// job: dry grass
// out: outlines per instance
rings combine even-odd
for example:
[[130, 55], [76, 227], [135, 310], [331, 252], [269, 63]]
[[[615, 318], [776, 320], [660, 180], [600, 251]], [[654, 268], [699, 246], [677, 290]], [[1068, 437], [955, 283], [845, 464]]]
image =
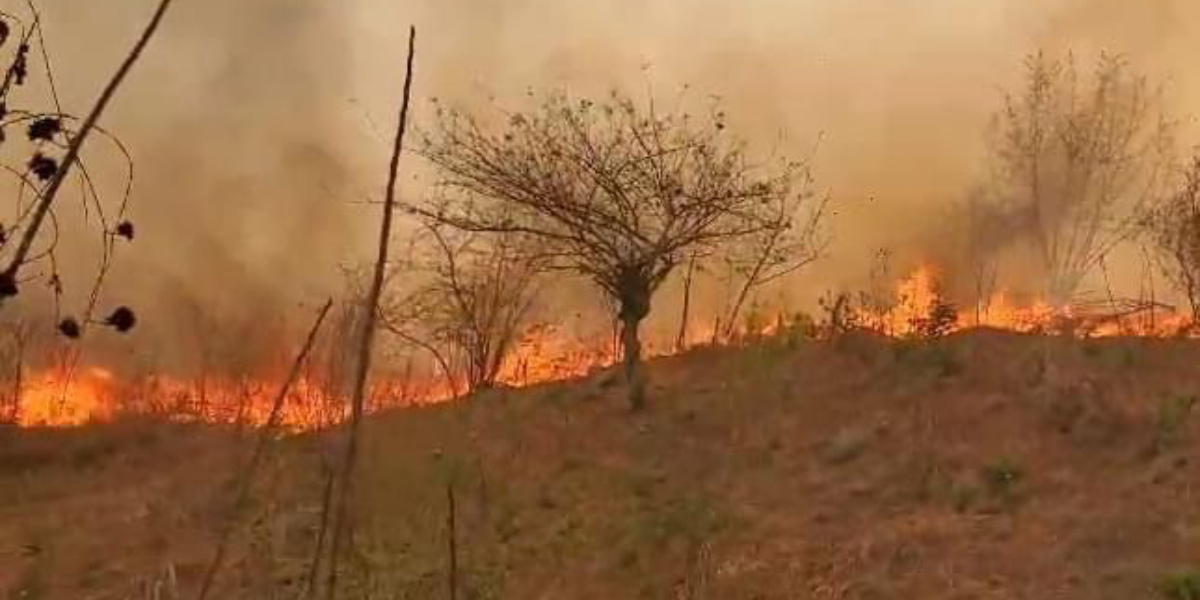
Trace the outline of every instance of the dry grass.
[[[621, 402], [623, 389], [606, 377], [518, 392], [490, 392], [463, 403], [378, 415], [366, 424], [358, 530], [346, 576], [347, 598], [446, 598], [445, 483], [455, 483], [461, 598], [1044, 598], [1115, 599], [1186, 596], [1200, 562], [1200, 503], [1193, 495], [1198, 430], [1189, 399], [1200, 392], [1200, 345], [1182, 340], [1110, 340], [1086, 342], [978, 332], [910, 347], [860, 335], [833, 342], [702, 351], [652, 364], [650, 411], [631, 416]], [[182, 597], [191, 597], [232, 498], [231, 481], [249, 443], [224, 430], [124, 422], [72, 431], [8, 431], [0, 439], [0, 585], [13, 598], [129, 598], [171, 567]], [[295, 598], [319, 519], [322, 438], [314, 436], [281, 441], [253, 495], [255, 501], [217, 598]]]

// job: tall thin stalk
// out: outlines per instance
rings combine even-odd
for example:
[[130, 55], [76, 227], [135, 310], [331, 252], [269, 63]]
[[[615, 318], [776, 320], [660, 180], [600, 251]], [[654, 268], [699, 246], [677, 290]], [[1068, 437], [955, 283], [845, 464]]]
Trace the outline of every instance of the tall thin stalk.
[[379, 301], [383, 285], [396, 200], [395, 193], [400, 155], [407, 126], [415, 50], [416, 28], [411, 26], [402, 102], [389, 170], [384, 202], [377, 260], [375, 264], [372, 282], [364, 302], [364, 314], [359, 339], [358, 357], [351, 403], [352, 407], [351, 421], [344, 459], [340, 473], [332, 541], [327, 593], [329, 600], [336, 598], [338, 563], [348, 528], [349, 506], [353, 493], [353, 486], [364, 407], [364, 402], [378, 315]]

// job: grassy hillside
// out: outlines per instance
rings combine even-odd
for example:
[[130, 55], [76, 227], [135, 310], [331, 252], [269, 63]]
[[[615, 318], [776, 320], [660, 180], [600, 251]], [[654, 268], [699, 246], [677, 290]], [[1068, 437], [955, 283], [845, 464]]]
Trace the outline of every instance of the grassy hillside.
[[[927, 343], [905, 344], [864, 336], [794, 346], [773, 342], [742, 349], [703, 350], [651, 365], [652, 408], [639, 416], [626, 412], [620, 382], [610, 374], [528, 390], [490, 392], [463, 402], [377, 415], [367, 425], [357, 533], [344, 598], [447, 598], [447, 486], [455, 491], [461, 598], [722, 599], [1066, 598], [1070, 599], [1193, 598], [1200, 588], [1199, 418], [1188, 418], [1200, 388], [1200, 344], [1188, 341], [1111, 339], [1084, 342], [977, 331]], [[67, 431], [0, 432], [0, 594], [28, 600], [149, 598], [148, 586], [192, 598], [217, 535], [229, 515], [238, 471], [253, 438], [208, 427], [127, 422]], [[295, 598], [303, 581], [321, 513], [323, 435], [309, 435], [276, 443], [215, 598]]]

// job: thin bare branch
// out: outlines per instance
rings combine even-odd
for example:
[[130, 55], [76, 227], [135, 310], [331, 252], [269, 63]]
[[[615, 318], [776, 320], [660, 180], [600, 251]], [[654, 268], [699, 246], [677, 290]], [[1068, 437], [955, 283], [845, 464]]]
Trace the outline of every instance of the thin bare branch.
[[160, 0], [158, 7], [142, 34], [103, 91], [78, 131], [72, 138], [66, 153], [57, 170], [41, 194], [27, 226], [9, 264], [0, 273], [0, 301], [17, 293], [17, 273], [25, 262], [44, 221], [51, 210], [60, 190], [72, 167], [78, 160], [84, 143], [93, 130], [122, 83], [140, 57], [158, 29], [163, 19], [174, 0]]
[[411, 26], [408, 44], [408, 52], [402, 100], [386, 186], [377, 258], [370, 287], [365, 301], [351, 402], [351, 419], [345, 453], [339, 476], [339, 490], [336, 502], [327, 593], [328, 600], [333, 600], [337, 593], [338, 562], [349, 530], [350, 504], [353, 498], [353, 488], [364, 410], [367, 382], [370, 370], [381, 293], [385, 277], [392, 226], [396, 203], [396, 186], [399, 170], [399, 162], [407, 126], [414, 64], [416, 29]]

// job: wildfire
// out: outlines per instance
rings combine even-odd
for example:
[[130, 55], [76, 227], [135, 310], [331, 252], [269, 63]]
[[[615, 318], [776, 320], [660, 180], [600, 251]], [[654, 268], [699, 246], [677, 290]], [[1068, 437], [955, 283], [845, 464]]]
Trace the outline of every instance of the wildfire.
[[111, 372], [98, 368], [90, 368], [78, 373], [72, 373], [66, 369], [56, 369], [42, 373], [22, 385], [16, 415], [16, 423], [21, 426], [74, 426], [111, 417], [110, 388], [114, 380]]
[[[261, 425], [268, 422], [278, 395], [279, 377], [207, 377], [190, 380], [148, 375], [129, 382], [102, 368], [55, 369], [25, 376], [19, 384], [15, 415], [18, 426], [74, 426], [111, 419], [122, 413], [153, 414], [176, 420], [215, 423]], [[1103, 310], [1054, 305], [1038, 300], [1019, 305], [1003, 290], [964, 307], [948, 301], [935, 269], [926, 264], [899, 281], [889, 296], [856, 303], [849, 310], [851, 323], [897, 337], [934, 337], [981, 326], [1028, 333], [1064, 333], [1081, 337], [1126, 335], [1166, 337], [1188, 331], [1189, 319], [1156, 305], [1122, 305], [1114, 301]], [[500, 370], [499, 383], [513, 388], [585, 376], [596, 368], [614, 364], [620, 352], [610, 338], [585, 344], [550, 326], [533, 330], [520, 340]], [[329, 392], [331, 387], [316, 377], [300, 377], [282, 403], [275, 423], [289, 430], [315, 429], [337, 422], [346, 415], [345, 399]], [[442, 377], [421, 377], [410, 374], [383, 376], [373, 386], [370, 402], [372, 409], [438, 402], [454, 398], [457, 388]], [[767, 319], [760, 331], [746, 332], [767, 337], [778, 332], [785, 319]], [[649, 345], [646, 349], [647, 356], [664, 356], [678, 351], [677, 347]], [[715, 343], [711, 330], [688, 332], [687, 339]]]
[[1189, 332], [1191, 320], [1167, 306], [1151, 303], [1120, 301], [1114, 298], [1102, 303], [1090, 305], [1053, 305], [1040, 298], [1022, 305], [1013, 301], [1008, 291], [1000, 290], [965, 306], [956, 305], [947, 298], [934, 267], [923, 264], [897, 284], [893, 298], [855, 309], [855, 319], [866, 327], [898, 337], [941, 335], [978, 327], [985, 327], [1024, 333], [1063, 333], [1080, 337], [1111, 337], [1115, 336], [1168, 337]]

